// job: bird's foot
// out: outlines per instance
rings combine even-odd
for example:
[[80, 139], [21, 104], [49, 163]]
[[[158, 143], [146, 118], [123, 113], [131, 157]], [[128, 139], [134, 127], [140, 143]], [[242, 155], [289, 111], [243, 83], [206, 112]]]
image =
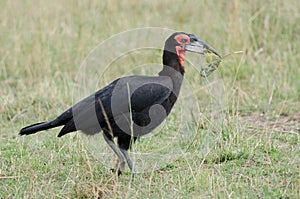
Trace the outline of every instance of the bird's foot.
[[114, 168], [110, 169], [111, 172], [117, 174], [119, 177], [123, 172], [119, 169], [115, 169]]

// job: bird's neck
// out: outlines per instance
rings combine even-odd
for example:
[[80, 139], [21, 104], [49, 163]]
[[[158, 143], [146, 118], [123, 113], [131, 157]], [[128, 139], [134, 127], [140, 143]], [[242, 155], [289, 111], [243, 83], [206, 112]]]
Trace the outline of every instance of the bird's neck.
[[170, 51], [164, 51], [163, 58], [163, 67], [162, 71], [159, 72], [159, 76], [167, 76], [171, 78], [173, 82], [173, 90], [178, 97], [178, 95], [180, 90], [184, 75], [184, 67], [181, 65], [179, 60], [177, 54], [169, 52]]
[[169, 69], [171, 68], [177, 72], [179, 72], [183, 77], [185, 72], [184, 70], [184, 66], [182, 66], [179, 59], [177, 54], [174, 52], [166, 50], [164, 50], [163, 55], [163, 68], [161, 72], [158, 74], [161, 76], [170, 76], [168, 75], [170, 71]]

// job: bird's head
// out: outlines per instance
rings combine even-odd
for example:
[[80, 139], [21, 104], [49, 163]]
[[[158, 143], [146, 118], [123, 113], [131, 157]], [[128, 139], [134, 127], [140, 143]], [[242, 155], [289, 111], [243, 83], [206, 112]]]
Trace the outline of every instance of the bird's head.
[[[205, 54], [210, 53], [211, 53], [221, 59], [221, 55], [214, 49], [200, 39], [195, 35], [193, 34], [189, 34], [182, 32], [176, 32], [169, 37], [165, 43], [165, 45], [164, 50], [166, 54], [172, 54], [177, 56], [177, 59], [182, 67], [184, 65], [185, 57], [185, 52], [188, 51], [205, 55]], [[167, 59], [164, 61], [168, 61], [168, 57], [163, 57]], [[163, 63], [166, 64], [168, 63]]]

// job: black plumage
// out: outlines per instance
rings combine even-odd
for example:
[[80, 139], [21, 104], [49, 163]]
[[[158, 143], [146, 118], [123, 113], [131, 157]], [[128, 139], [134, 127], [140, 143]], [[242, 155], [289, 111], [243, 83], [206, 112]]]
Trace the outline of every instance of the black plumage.
[[[206, 49], [221, 57], [217, 52], [199, 39], [194, 35], [179, 32], [171, 35], [166, 41], [163, 53], [163, 68], [158, 76], [129, 76], [117, 79], [110, 84], [93, 94], [74, 105], [52, 121], [34, 124], [23, 128], [20, 132], [21, 135], [27, 135], [59, 126], [63, 126], [57, 137], [60, 137], [71, 132], [80, 130], [89, 136], [103, 131], [104, 138], [117, 155], [118, 159], [117, 169], [124, 170], [125, 162], [127, 162], [131, 170], [134, 170], [132, 161], [127, 151], [129, 149], [133, 139], [135, 141], [137, 137], [142, 136], [150, 132], [163, 122], [171, 111], [178, 97], [184, 74], [184, 69], [183, 65], [184, 61], [185, 49], [189, 46], [195, 48], [195, 52], [204, 54]], [[116, 137], [118, 145], [114, 144], [113, 137]]]

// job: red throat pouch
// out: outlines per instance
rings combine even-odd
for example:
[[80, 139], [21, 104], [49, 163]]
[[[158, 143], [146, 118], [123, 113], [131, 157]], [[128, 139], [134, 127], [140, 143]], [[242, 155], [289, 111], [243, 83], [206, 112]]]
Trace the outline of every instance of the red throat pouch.
[[176, 46], [176, 50], [181, 66], [185, 65], [184, 64], [185, 58], [185, 52], [182, 47], [178, 46]]

